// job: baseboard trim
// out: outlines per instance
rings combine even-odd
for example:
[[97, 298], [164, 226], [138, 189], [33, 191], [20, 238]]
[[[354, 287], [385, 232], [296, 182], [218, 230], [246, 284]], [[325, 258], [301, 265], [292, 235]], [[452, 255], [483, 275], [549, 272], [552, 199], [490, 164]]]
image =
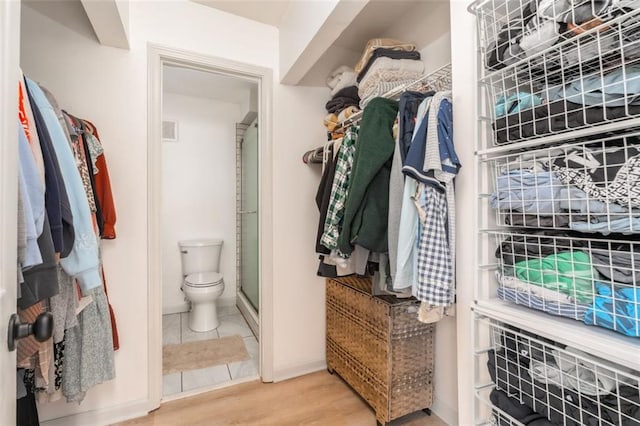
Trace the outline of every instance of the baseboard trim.
[[434, 397], [433, 403], [431, 407], [431, 411], [441, 419], [448, 425], [458, 425], [458, 411], [454, 408], [445, 403], [437, 398]]
[[275, 367], [273, 374], [273, 381], [278, 382], [293, 378], [312, 373], [323, 370], [327, 369], [326, 360], [322, 360], [314, 362], [296, 365], [283, 368], [279, 368]]
[[98, 426], [107, 425], [148, 415], [148, 406], [149, 402], [146, 400], [140, 400], [134, 402], [103, 409], [93, 410], [53, 419], [41, 422], [41, 426], [61, 426], [84, 425], [93, 425]]

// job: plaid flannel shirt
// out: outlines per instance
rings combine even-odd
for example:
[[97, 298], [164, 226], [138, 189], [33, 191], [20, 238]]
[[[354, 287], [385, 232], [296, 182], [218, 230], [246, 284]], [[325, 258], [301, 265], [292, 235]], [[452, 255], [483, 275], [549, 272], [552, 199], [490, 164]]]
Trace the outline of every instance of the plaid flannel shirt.
[[345, 207], [345, 203], [348, 195], [348, 188], [351, 171], [354, 162], [355, 150], [355, 146], [358, 134], [358, 128], [352, 125], [345, 133], [341, 146], [338, 152], [335, 173], [331, 191], [330, 200], [325, 221], [323, 234], [320, 241], [322, 245], [331, 250], [336, 249], [339, 234], [340, 234]]

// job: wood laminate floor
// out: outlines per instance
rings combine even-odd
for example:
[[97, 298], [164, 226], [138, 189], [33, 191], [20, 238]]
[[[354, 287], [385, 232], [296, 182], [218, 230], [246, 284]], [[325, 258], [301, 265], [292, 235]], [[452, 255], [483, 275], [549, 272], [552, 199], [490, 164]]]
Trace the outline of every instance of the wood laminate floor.
[[[149, 425], [317, 425], [376, 426], [375, 415], [368, 405], [336, 375], [323, 371], [277, 383], [266, 384], [258, 381], [241, 384], [191, 397], [165, 403], [157, 410], [144, 417], [118, 424], [118, 426]], [[444, 422], [434, 415], [428, 416], [421, 411], [390, 422], [389, 425], [434, 426], [446, 426]]]

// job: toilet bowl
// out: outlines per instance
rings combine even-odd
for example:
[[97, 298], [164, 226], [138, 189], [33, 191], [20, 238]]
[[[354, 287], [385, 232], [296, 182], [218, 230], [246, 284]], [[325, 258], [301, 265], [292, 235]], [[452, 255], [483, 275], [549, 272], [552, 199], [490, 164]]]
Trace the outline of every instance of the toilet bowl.
[[224, 283], [222, 274], [214, 272], [205, 272], [201, 273], [192, 273], [185, 277], [182, 289], [187, 300], [191, 301], [191, 311], [188, 318], [188, 325], [191, 330], [198, 332], [204, 332], [212, 330], [219, 326], [219, 322], [217, 312], [216, 300], [223, 294], [224, 288]]
[[190, 302], [191, 308], [189, 315], [188, 325], [191, 330], [198, 332], [210, 331], [218, 327], [219, 323], [217, 312], [216, 300], [224, 293], [224, 285], [223, 276], [219, 271], [221, 249], [223, 244], [222, 239], [200, 239], [200, 240], [179, 241], [183, 278], [181, 288], [184, 293], [186, 300]]

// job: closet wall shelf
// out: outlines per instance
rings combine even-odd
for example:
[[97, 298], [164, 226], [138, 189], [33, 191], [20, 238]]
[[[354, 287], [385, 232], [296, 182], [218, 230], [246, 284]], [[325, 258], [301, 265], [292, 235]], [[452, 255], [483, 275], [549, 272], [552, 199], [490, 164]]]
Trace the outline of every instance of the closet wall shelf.
[[[479, 156], [488, 157], [522, 150], [535, 147], [538, 148], [547, 149], [559, 144], [570, 142], [577, 139], [593, 136], [596, 142], [597, 140], [596, 136], [601, 135], [601, 139], [627, 136], [629, 132], [637, 132], [640, 128], [640, 117], [636, 117], [630, 119], [604, 124], [597, 125], [577, 130], [568, 129], [566, 132], [553, 134], [521, 142], [502, 145], [489, 148], [484, 148], [480, 147], [475, 153]], [[625, 131], [625, 133], [620, 132]]]
[[[425, 87], [429, 90], [439, 91], [446, 90], [450, 90], [451, 86], [451, 64], [449, 63], [434, 71], [426, 74], [411, 82], [397, 87], [385, 93], [380, 97], [391, 99], [395, 99], [399, 98], [401, 94], [408, 90], [416, 89], [421, 87]], [[345, 128], [350, 125], [357, 124], [362, 118], [363, 111], [359, 111], [351, 116], [347, 119], [339, 123], [334, 131], [337, 131]]]
[[475, 313], [524, 329], [536, 334], [573, 347], [599, 357], [635, 370], [640, 370], [640, 340], [633, 338], [629, 338], [599, 327], [588, 326], [574, 320], [545, 315], [530, 309], [511, 304], [495, 299], [479, 300], [473, 309]]

